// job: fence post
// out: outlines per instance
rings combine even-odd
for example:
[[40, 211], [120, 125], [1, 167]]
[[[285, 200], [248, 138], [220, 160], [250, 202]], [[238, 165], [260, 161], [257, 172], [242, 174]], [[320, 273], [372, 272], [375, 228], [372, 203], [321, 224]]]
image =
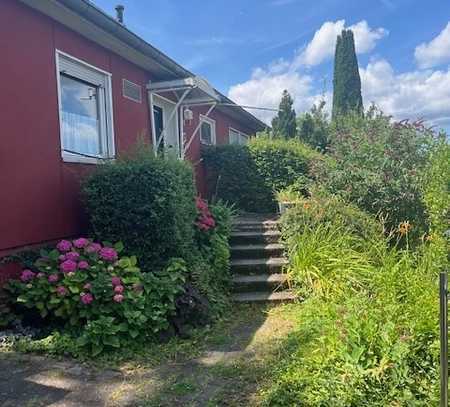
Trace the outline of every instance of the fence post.
[[440, 294], [440, 401], [440, 407], [448, 407], [448, 276], [447, 272], [440, 272], [440, 282], [439, 286]]

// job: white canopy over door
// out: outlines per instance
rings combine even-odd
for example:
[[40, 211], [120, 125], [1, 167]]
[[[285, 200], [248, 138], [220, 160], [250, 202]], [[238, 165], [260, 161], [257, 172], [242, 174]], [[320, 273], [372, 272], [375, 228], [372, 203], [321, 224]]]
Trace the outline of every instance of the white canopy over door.
[[[221, 96], [204, 79], [197, 77], [189, 77], [189, 78], [158, 82], [150, 82], [147, 86], [150, 108], [153, 113], [152, 129], [153, 145], [156, 146], [155, 150], [155, 154], [159, 154], [164, 151], [166, 155], [168, 151], [174, 151], [178, 157], [184, 158], [188, 149], [195, 138], [199, 133], [201, 121], [191, 134], [184, 134], [184, 125], [185, 115], [189, 110], [190, 107], [199, 106], [206, 106], [210, 107], [204, 115], [206, 118], [220, 101], [221, 103]], [[167, 98], [167, 95], [173, 96], [176, 102], [173, 102]], [[179, 112], [181, 117], [181, 122], [179, 118]], [[164, 146], [163, 150], [160, 145]]]

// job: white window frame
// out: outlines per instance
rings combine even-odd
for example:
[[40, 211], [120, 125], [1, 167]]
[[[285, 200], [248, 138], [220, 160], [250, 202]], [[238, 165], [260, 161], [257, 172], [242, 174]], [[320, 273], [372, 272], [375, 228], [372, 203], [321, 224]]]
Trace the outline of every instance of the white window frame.
[[[64, 162], [90, 164], [96, 164], [104, 162], [105, 159], [113, 159], [115, 156], [115, 145], [113, 107], [112, 84], [112, 74], [62, 51], [56, 49], [55, 55], [56, 61], [57, 86], [58, 104], [58, 114], [60, 129], [61, 157]], [[105, 108], [105, 113], [101, 112], [100, 135], [101, 150], [103, 153], [97, 157], [71, 153], [64, 151], [63, 144], [63, 126], [60, 113], [62, 110], [61, 85], [61, 64], [68, 68], [67, 73], [76, 79], [82, 80], [88, 82], [93, 82], [89, 77], [89, 73], [94, 76], [103, 76], [103, 82], [101, 86], [104, 90], [104, 94], [100, 102]]]
[[[200, 114], [200, 133], [199, 137], [200, 139], [200, 143], [203, 145], [216, 145], [216, 121], [213, 119], [204, 115]], [[207, 143], [203, 142], [202, 137], [201, 128], [203, 123], [208, 123], [211, 127], [211, 143]]]
[[[233, 132], [238, 134], [240, 138], [241, 137], [245, 137], [247, 139], [247, 143], [249, 139], [249, 136], [246, 134], [232, 127], [229, 127], [229, 132], [228, 136], [229, 144], [231, 144], [230, 139], [230, 133]], [[236, 145], [244, 145], [240, 143], [239, 143]]]

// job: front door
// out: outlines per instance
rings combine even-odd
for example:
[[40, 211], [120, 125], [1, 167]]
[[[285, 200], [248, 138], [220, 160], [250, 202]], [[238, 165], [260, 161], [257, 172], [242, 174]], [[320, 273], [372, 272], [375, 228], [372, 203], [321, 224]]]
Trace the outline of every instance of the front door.
[[167, 99], [155, 95], [154, 99], [153, 116], [155, 124], [156, 141], [159, 142], [158, 152], [163, 152], [168, 155], [179, 157], [179, 146], [178, 123], [178, 112], [174, 112], [176, 104]]

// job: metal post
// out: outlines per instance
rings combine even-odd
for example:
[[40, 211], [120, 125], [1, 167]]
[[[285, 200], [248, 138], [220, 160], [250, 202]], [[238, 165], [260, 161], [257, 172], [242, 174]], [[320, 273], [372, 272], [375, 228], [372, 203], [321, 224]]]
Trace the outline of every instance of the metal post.
[[440, 272], [440, 282], [439, 286], [440, 292], [440, 394], [440, 407], [448, 407], [448, 276], [447, 272]]
[[154, 153], [155, 157], [157, 155], [156, 140], [156, 131], [154, 115], [154, 105], [153, 92], [150, 90], [148, 93], [150, 113], [151, 130], [152, 134], [152, 146]]
[[[202, 123], [200, 117], [199, 118], [199, 122], [197, 126], [191, 136], [188, 142], [183, 148], [183, 154], [186, 155], [186, 154], [197, 134], [200, 129]], [[204, 117], [208, 117], [209, 115], [212, 111], [217, 105], [217, 103], [213, 103], [204, 116]]]

